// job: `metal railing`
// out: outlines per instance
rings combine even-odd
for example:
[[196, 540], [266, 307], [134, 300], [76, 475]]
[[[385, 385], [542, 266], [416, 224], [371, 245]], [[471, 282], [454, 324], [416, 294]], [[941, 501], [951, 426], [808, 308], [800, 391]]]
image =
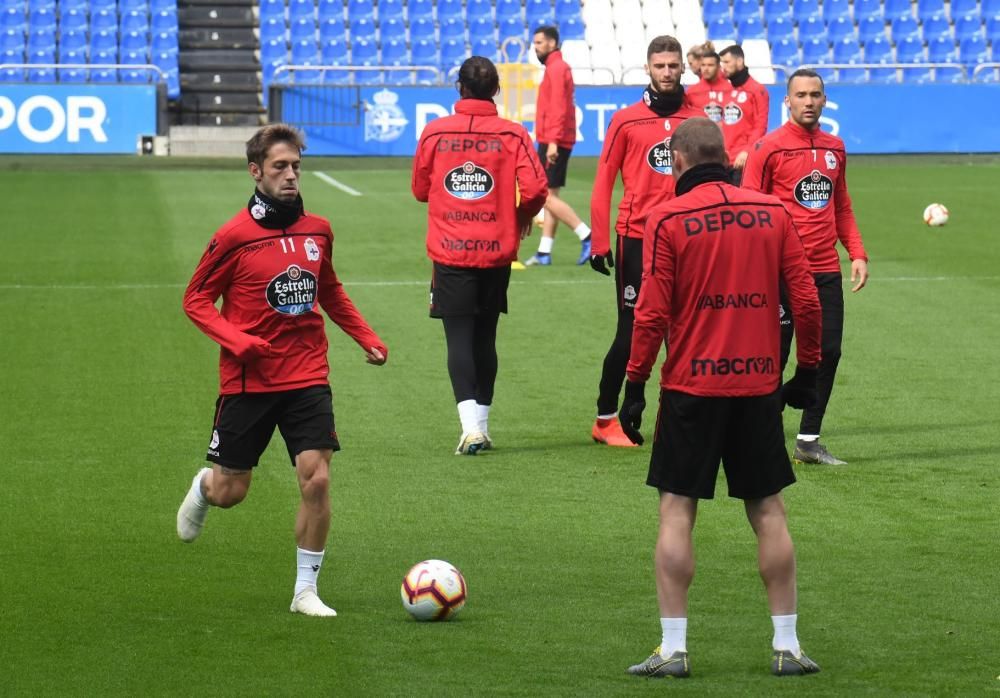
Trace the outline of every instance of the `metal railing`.
[[[888, 63], [809, 63], [793, 67], [785, 65], [775, 65], [771, 66], [776, 72], [780, 71], [785, 78], [799, 68], [806, 68], [819, 71], [824, 70], [863, 70], [868, 71], [881, 69], [898, 71], [902, 69], [925, 70], [947, 69], [960, 71], [962, 81], [968, 81], [968, 65], [961, 63], [932, 63], [928, 62], [914, 63], [906, 63], [892, 62]], [[897, 71], [896, 82], [900, 82], [900, 77]], [[840, 81], [831, 80], [827, 82], [835, 83]]]
[[[99, 71], [107, 70], [118, 71], [149, 71], [155, 73], [156, 81], [166, 83], [166, 73], [156, 65], [150, 64], [104, 64], [82, 63], [0, 63], [0, 71], [11, 69], [20, 70], [76, 70]], [[54, 84], [60, 80], [52, 80]]]
[[[341, 82], [335, 80], [325, 81], [326, 74], [331, 72], [349, 75], [357, 72], [374, 74], [395, 73], [411, 73], [409, 82], [390, 82], [382, 81], [370, 83], [375, 85], [380, 84], [400, 85], [443, 84], [442, 73], [439, 67], [430, 65], [398, 66], [331, 65], [327, 64], [317, 65], [309, 65], [294, 64], [278, 66], [268, 82], [272, 84], [293, 85], [304, 85], [327, 84], [335, 85], [356, 84]], [[319, 73], [318, 79], [310, 78], [301, 82], [295, 81], [295, 73]], [[418, 79], [419, 74], [430, 73], [434, 76], [433, 81]], [[285, 83], [280, 77], [287, 73], [292, 80]]]

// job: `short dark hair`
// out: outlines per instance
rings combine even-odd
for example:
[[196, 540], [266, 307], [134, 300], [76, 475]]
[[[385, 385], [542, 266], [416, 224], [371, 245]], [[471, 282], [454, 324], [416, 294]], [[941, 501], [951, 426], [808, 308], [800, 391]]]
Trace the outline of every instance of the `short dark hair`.
[[546, 38], [554, 40], [557, 46], [559, 46], [560, 42], [559, 32], [556, 26], [550, 25], [544, 25], [537, 27], [533, 33], [533, 36], [540, 33], [546, 36]]
[[647, 51], [647, 63], [653, 54], [666, 52], [682, 54], [682, 47], [678, 40], [672, 36], [666, 35], [662, 35], [654, 38], [649, 44]]
[[490, 100], [496, 95], [499, 87], [499, 78], [496, 66], [488, 58], [480, 56], [471, 56], [462, 63], [458, 73], [457, 83], [461, 93], [475, 99]]
[[271, 147], [280, 142], [284, 142], [297, 148], [301, 154], [305, 149], [303, 134], [293, 126], [283, 123], [269, 124], [261, 128], [246, 142], [246, 152], [248, 163], [255, 163], [261, 167]]
[[719, 56], [731, 55], [742, 60], [746, 58], [743, 50], [739, 44], [733, 44], [719, 51]]
[[814, 78], [819, 79], [822, 88], [825, 94], [825, 84], [821, 75], [814, 70], [807, 68], [799, 68], [790, 75], [786, 84], [786, 93], [790, 93], [791, 81], [798, 77]]
[[718, 124], [705, 117], [695, 117], [684, 121], [674, 131], [670, 141], [670, 151], [684, 153], [688, 167], [700, 164], [710, 163], [726, 165], [728, 161], [723, 134]]
[[700, 57], [702, 60], [707, 59], [713, 59], [717, 62], [719, 62], [720, 58], [719, 54], [713, 50], [709, 51], [704, 51]]

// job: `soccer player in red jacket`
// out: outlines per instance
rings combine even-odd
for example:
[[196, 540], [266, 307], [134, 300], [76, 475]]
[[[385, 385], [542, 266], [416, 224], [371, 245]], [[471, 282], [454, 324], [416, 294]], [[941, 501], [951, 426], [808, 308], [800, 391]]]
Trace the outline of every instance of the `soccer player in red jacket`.
[[[844, 316], [843, 283], [837, 241], [845, 247], [851, 260], [852, 292], [860, 291], [868, 281], [868, 260], [854, 215], [846, 181], [847, 158], [843, 140], [820, 129], [819, 122], [826, 99], [822, 78], [813, 70], [799, 69], [790, 76], [785, 101], [789, 111], [790, 120], [754, 145], [744, 170], [743, 187], [775, 195], [784, 202], [795, 221], [808, 257], [823, 309], [822, 359], [818, 377], [818, 399], [815, 405], [803, 411], [793, 457], [797, 462], [839, 465], [845, 462], [831, 455], [819, 440], [824, 416], [830, 398], [841, 353]], [[793, 331], [788, 305], [782, 302], [782, 368], [788, 358]]]
[[699, 111], [708, 118], [717, 123], [721, 123], [723, 119], [723, 103], [732, 86], [720, 70], [720, 57], [710, 42], [706, 42], [699, 64], [701, 78], [699, 82], [686, 89], [686, 98], [689, 106]]
[[590, 228], [558, 194], [565, 185], [570, 155], [576, 140], [576, 108], [574, 98], [574, 85], [571, 69], [562, 57], [557, 27], [543, 26], [536, 29], [533, 36], [533, 48], [539, 61], [544, 65], [545, 71], [539, 87], [535, 110], [535, 128], [539, 159], [545, 169], [549, 193], [544, 206], [546, 213], [542, 226], [542, 234], [537, 253], [523, 263], [528, 266], [537, 265], [546, 266], [551, 264], [551, 254], [559, 221], [570, 227], [581, 241], [581, 250], [577, 265], [586, 264], [590, 256]]
[[731, 89], [723, 100], [722, 128], [725, 139], [727, 152], [734, 171], [733, 183], [739, 184], [746, 161], [753, 144], [765, 135], [767, 131], [769, 112], [769, 95], [766, 88], [750, 76], [749, 70], [745, 64], [745, 56], [741, 46], [734, 44], [723, 49], [719, 53], [722, 72], [731, 84]]
[[[784, 445], [781, 414], [783, 403], [802, 405], [815, 398], [815, 375], [820, 356], [821, 311], [803, 248], [789, 215], [778, 198], [730, 186], [723, 137], [716, 123], [696, 117], [678, 126], [671, 141], [677, 197], [647, 214], [642, 288], [635, 311], [635, 325], [624, 400], [620, 412], [624, 431], [640, 443], [644, 386], [665, 340], [668, 354], [661, 372], [661, 392], [647, 483], [660, 491], [660, 527], [654, 556], [662, 635], [661, 645], [645, 661], [627, 669], [633, 676], [684, 677], [691, 675], [686, 643], [688, 589], [694, 576], [693, 531], [699, 499], [713, 499], [720, 459], [724, 468], [730, 496], [744, 500], [746, 513], [758, 540], [758, 558], [774, 626], [772, 672], [778, 675], [813, 673], [820, 668], [801, 652], [796, 632], [796, 580], [794, 552], [780, 490], [796, 481]], [[786, 285], [795, 311], [799, 362], [795, 377], [781, 388], [779, 332], [774, 323], [780, 281]]]
[[413, 164], [412, 191], [417, 201], [428, 202], [427, 254], [433, 262], [430, 315], [442, 319], [447, 344], [448, 368], [462, 429], [456, 455], [474, 455], [493, 446], [487, 426], [498, 367], [496, 336], [500, 313], [507, 313], [507, 292], [512, 262], [516, 259], [520, 240], [530, 232], [532, 217], [542, 208], [547, 192], [544, 172], [532, 150], [530, 137], [523, 126], [499, 117], [493, 99], [500, 89], [497, 68], [486, 57], [472, 56], [461, 65], [458, 76], [460, 99], [455, 106], [455, 114], [431, 121], [423, 130]]
[[[630, 351], [635, 303], [641, 287], [644, 227], [648, 210], [673, 197], [674, 187], [669, 146], [672, 133], [681, 122], [698, 113], [684, 105], [684, 89], [679, 82], [684, 69], [681, 44], [673, 36], [659, 36], [648, 45], [646, 70], [651, 79], [640, 101], [615, 113], [608, 128], [597, 170], [591, 200], [591, 220], [593, 224], [591, 267], [608, 276], [607, 264], [615, 267], [617, 324], [615, 337], [604, 359], [597, 403], [597, 416], [591, 434], [594, 441], [612, 446], [629, 447], [636, 445], [622, 432], [616, 413]], [[616, 253], [612, 256], [610, 238], [610, 215], [612, 192], [620, 172], [624, 188], [615, 226], [617, 237]]]
[[[333, 416], [324, 319], [316, 304], [361, 347], [369, 364], [384, 365], [389, 351], [346, 295], [332, 265], [333, 236], [328, 220], [304, 211], [299, 185], [301, 153], [304, 149], [301, 133], [283, 123], [262, 127], [247, 143], [248, 171], [257, 186], [247, 205], [213, 235], [184, 294], [183, 310], [200, 330], [220, 345], [220, 391], [206, 458], [215, 465], [198, 472], [177, 514], [177, 533], [184, 542], [191, 542], [201, 533], [209, 506], [228, 508], [239, 504], [247, 495], [253, 472], [277, 425], [300, 484], [301, 502], [296, 519], [297, 573], [291, 611], [313, 616], [336, 616], [317, 596], [317, 577], [322, 563], [330, 523], [329, 468], [332, 453], [340, 449]], [[214, 304], [222, 296], [221, 311]]]

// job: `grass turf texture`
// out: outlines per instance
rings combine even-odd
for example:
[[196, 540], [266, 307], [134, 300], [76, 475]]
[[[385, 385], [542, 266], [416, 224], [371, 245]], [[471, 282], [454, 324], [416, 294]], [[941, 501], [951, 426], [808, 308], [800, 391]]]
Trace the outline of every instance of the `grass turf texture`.
[[[698, 571], [691, 593], [689, 639], [694, 679], [669, 686], [625, 676], [625, 666], [643, 660], [660, 638], [651, 563], [656, 527], [656, 494], [643, 485], [649, 449], [613, 450], [589, 442], [601, 361], [613, 334], [613, 284], [574, 262], [579, 247], [564, 228], [550, 268], [515, 272], [499, 337], [500, 373], [491, 430], [498, 450], [472, 459], [451, 456], [459, 431], [447, 376], [441, 324], [426, 317], [429, 268], [423, 248], [425, 209], [410, 198], [408, 161], [305, 160], [365, 194], [351, 198], [307, 172], [303, 184], [306, 206], [334, 222], [336, 266], [350, 294], [391, 348], [386, 368], [367, 367], [358, 348], [334, 327], [329, 334], [337, 426], [345, 449], [333, 461], [333, 527], [319, 590], [342, 615], [325, 621], [290, 614], [297, 487], [278, 436], [264, 457], [247, 501], [231, 511], [212, 510], [203, 537], [188, 547], [175, 538], [174, 514], [206, 448], [217, 385], [217, 348], [181, 314], [181, 292], [209, 236], [248, 198], [250, 182], [240, 162], [188, 163], [138, 159], [7, 158], [0, 162], [0, 183], [7, 202], [0, 269], [0, 331], [4, 344], [0, 477], [3, 499], [0, 592], [4, 691], [16, 695], [188, 694], [202, 690], [221, 695], [639, 695], [666, 690], [699, 695], [967, 695], [998, 691], [997, 519], [998, 316], [997, 161], [939, 163], [929, 159], [851, 161], [851, 193], [873, 264], [870, 288], [848, 297], [844, 354], [823, 440], [849, 467], [798, 466], [799, 483], [786, 492], [800, 575], [800, 639], [824, 673], [799, 680], [768, 676], [770, 622], [756, 569], [753, 537], [738, 503], [723, 496], [702, 504], [696, 532]], [[433, 557], [449, 560], [464, 571], [471, 591], [466, 609], [448, 624], [416, 624], [401, 608], [397, 588], [410, 564]], [[595, 162], [575, 159], [566, 198], [584, 213]], [[943, 230], [924, 227], [920, 212], [932, 200], [947, 204], [953, 219]]]

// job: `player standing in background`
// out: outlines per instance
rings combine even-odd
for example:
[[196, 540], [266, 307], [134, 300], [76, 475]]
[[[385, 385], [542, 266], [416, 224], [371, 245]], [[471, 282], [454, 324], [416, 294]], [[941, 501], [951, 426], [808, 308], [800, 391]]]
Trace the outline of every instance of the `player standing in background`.
[[[247, 205], [214, 234], [185, 292], [183, 306], [187, 315], [202, 332], [220, 344], [220, 390], [207, 457], [215, 465], [198, 472], [177, 514], [177, 533], [184, 542], [191, 542], [201, 533], [209, 506], [230, 508], [246, 498], [255, 466], [278, 426], [298, 479], [302, 499], [296, 520], [297, 574], [291, 611], [313, 616], [336, 616], [336, 612], [318, 598], [316, 587], [330, 525], [329, 466], [333, 451], [340, 450], [333, 414], [324, 319], [316, 304], [362, 348], [369, 364], [384, 365], [389, 351], [344, 292], [332, 264], [333, 235], [328, 220], [305, 212], [299, 190], [301, 153], [304, 149], [301, 133], [283, 123], [262, 127], [247, 143], [248, 169], [257, 186]], [[221, 313], [214, 305], [222, 297]]]
[[535, 121], [535, 133], [538, 146], [538, 157], [545, 169], [549, 191], [545, 206], [545, 215], [542, 225], [542, 234], [537, 253], [524, 262], [525, 265], [550, 265], [556, 230], [560, 221], [570, 227], [581, 241], [581, 250], [577, 265], [586, 264], [590, 257], [590, 228], [582, 221], [569, 204], [559, 197], [560, 189], [565, 186], [569, 158], [576, 139], [576, 110], [574, 98], [574, 84], [570, 66], [564, 61], [560, 48], [558, 29], [552, 26], [542, 26], [535, 30], [533, 37], [533, 48], [538, 59], [545, 67], [536, 102]]
[[[684, 105], [684, 89], [679, 82], [684, 69], [681, 45], [673, 36], [659, 36], [648, 45], [646, 71], [651, 78], [640, 101], [615, 113], [608, 128], [599, 162], [591, 199], [591, 220], [593, 225], [591, 267], [608, 276], [608, 265], [614, 266], [617, 321], [615, 337], [604, 359], [597, 403], [597, 416], [591, 434], [594, 441], [612, 446], [630, 447], [634, 445], [621, 430], [617, 410], [631, 344], [635, 302], [641, 287], [644, 227], [647, 211], [673, 197], [674, 187], [669, 146], [673, 130], [687, 118], [698, 113]], [[620, 171], [624, 188], [616, 222], [617, 252], [612, 257], [610, 245], [610, 213], [612, 192]]]
[[722, 102], [731, 89], [731, 85], [720, 70], [720, 59], [711, 42], [707, 42], [703, 45], [699, 68], [701, 79], [686, 90], [686, 96], [689, 106], [702, 112], [702, 114], [717, 123], [721, 123], [723, 115]]
[[[744, 500], [745, 511], [758, 540], [758, 559], [774, 627], [772, 673], [780, 675], [815, 673], [820, 668], [801, 652], [796, 631], [797, 612], [795, 557], [780, 490], [796, 481], [784, 445], [781, 413], [783, 395], [789, 404], [800, 405], [815, 399], [815, 366], [820, 358], [820, 308], [803, 249], [791, 219], [778, 199], [729, 185], [723, 137], [717, 125], [703, 118], [693, 118], [678, 126], [671, 141], [677, 198], [647, 214], [642, 291], [635, 312], [635, 329], [621, 414], [624, 431], [639, 442], [644, 388], [663, 342], [667, 342], [667, 358], [661, 373], [661, 395], [647, 482], [660, 492], [660, 527], [654, 556], [662, 635], [661, 645], [643, 662], [627, 669], [632, 675], [681, 678], [691, 675], [686, 643], [688, 591], [694, 575], [693, 531], [699, 499], [713, 499], [720, 458], [724, 467], [730, 496]], [[795, 377], [780, 389], [779, 333], [773, 322], [780, 279], [786, 284], [795, 309], [799, 363]]]
[[682, 75], [681, 81], [683, 85], [692, 85], [697, 83], [700, 79], [700, 60], [704, 49], [704, 45], [695, 45], [690, 48], [686, 56], [688, 69]]
[[750, 76], [749, 70], [746, 66], [743, 49], [738, 45], [731, 45], [719, 52], [722, 73], [730, 81], [731, 89], [723, 101], [722, 126], [727, 152], [733, 169], [732, 178], [733, 183], [739, 185], [743, 168], [753, 144], [767, 133], [769, 112], [769, 96], [766, 88]]
[[[817, 381], [818, 399], [815, 405], [803, 411], [793, 457], [797, 462], [838, 465], [846, 463], [831, 455], [820, 441], [821, 427], [841, 356], [844, 315], [843, 282], [836, 242], [840, 241], [850, 256], [852, 291], [857, 292], [865, 286], [869, 277], [867, 257], [853, 211], [846, 180], [847, 158], [843, 140], [820, 129], [820, 119], [826, 100], [822, 78], [813, 70], [799, 69], [789, 77], [785, 102], [789, 110], [790, 120], [754, 145], [744, 170], [743, 187], [775, 195], [784, 202], [792, 216], [805, 247], [823, 310], [822, 358]], [[788, 358], [794, 327], [787, 303], [782, 302], [782, 369]]]
[[462, 63], [458, 77], [459, 100], [455, 105], [455, 114], [433, 120], [423, 131], [413, 163], [412, 192], [418, 201], [428, 202], [427, 254], [433, 262], [430, 315], [442, 319], [447, 346], [447, 365], [463, 431], [455, 454], [473, 455], [492, 446], [487, 425], [498, 367], [496, 335], [500, 313], [506, 313], [511, 264], [516, 258], [520, 240], [530, 232], [532, 217], [542, 208], [547, 192], [544, 172], [532, 150], [530, 136], [522, 126], [499, 117], [493, 99], [499, 91], [498, 69], [486, 58], [474, 56]]

